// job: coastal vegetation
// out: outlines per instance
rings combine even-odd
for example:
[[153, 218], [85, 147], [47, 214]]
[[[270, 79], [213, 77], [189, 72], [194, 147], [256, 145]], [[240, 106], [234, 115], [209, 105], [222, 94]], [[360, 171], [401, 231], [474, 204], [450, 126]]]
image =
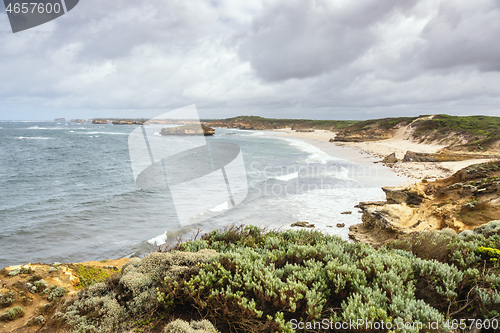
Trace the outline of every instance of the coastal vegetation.
[[[361, 319], [394, 327], [407, 325], [402, 331], [409, 332], [428, 331], [430, 323], [440, 323], [434, 331], [449, 332], [456, 321], [462, 319], [492, 324], [500, 313], [500, 268], [498, 262], [500, 247], [499, 225], [490, 225], [480, 232], [456, 236], [447, 232], [435, 231], [416, 234], [389, 243], [378, 249], [362, 243], [353, 243], [312, 230], [266, 231], [253, 226], [234, 226], [212, 232], [149, 255], [143, 259], [133, 258], [124, 265], [121, 271], [102, 282], [96, 283], [61, 301], [44, 313], [46, 320], [39, 326], [42, 332], [292, 332], [296, 322], [318, 323], [306, 331], [315, 332], [325, 331], [318, 324], [325, 319], [332, 324]], [[419, 322], [423, 326], [410, 326], [406, 324]], [[365, 332], [386, 331], [367, 328]]]
[[282, 119], [266, 118], [258, 116], [239, 116], [225, 119], [215, 120], [206, 119], [202, 121], [213, 127], [224, 127], [246, 129], [266, 130], [273, 129], [289, 128], [296, 129], [313, 129], [336, 130], [350, 126], [358, 122], [353, 120], [322, 120], [300, 119]]
[[396, 130], [404, 126], [407, 126], [413, 140], [420, 142], [435, 142], [453, 147], [454, 149], [469, 150], [485, 150], [491, 148], [498, 148], [498, 142], [500, 142], [500, 117], [488, 116], [453, 116], [441, 114], [428, 116], [388, 118], [362, 121], [341, 129], [334, 140], [339, 141], [365, 141], [385, 139], [392, 137]]
[[496, 142], [500, 141], [500, 117], [488, 116], [452, 116], [441, 114], [435, 116], [431, 119], [421, 119], [416, 121], [413, 125], [415, 128], [414, 137], [424, 137], [428, 140], [441, 140], [453, 133], [462, 136], [465, 140], [464, 147], [474, 147], [479, 146], [483, 148], [487, 148]]
[[[337, 132], [335, 141], [345, 141], [349, 142], [364, 141], [371, 141], [391, 138], [395, 131], [400, 128], [406, 126], [410, 126], [412, 139], [421, 142], [437, 142], [448, 145], [453, 149], [478, 150], [485, 150], [497, 147], [500, 140], [500, 117], [490, 116], [453, 116], [442, 114], [436, 115], [423, 115], [416, 117], [398, 117], [375, 119], [361, 121], [351, 120], [323, 120], [301, 119], [282, 119], [266, 118], [258, 116], [240, 116], [223, 119], [205, 119], [200, 121], [205, 125], [213, 127], [223, 127], [244, 129], [265, 130], [288, 128], [297, 129], [318, 129], [329, 130]], [[116, 125], [140, 125], [150, 123], [192, 123], [192, 120], [158, 120], [136, 119], [97, 119], [88, 120], [95, 124], [106, 124], [110, 122]]]

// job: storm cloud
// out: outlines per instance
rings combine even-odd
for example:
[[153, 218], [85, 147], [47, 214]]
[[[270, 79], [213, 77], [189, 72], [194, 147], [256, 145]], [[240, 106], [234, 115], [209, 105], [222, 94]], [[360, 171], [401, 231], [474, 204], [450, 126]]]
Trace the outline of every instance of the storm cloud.
[[85, 0], [63, 17], [34, 29], [12, 34], [5, 12], [0, 12], [0, 119], [50, 119], [61, 116], [86, 118], [102, 116], [129, 117], [151, 117], [182, 106], [196, 104], [203, 117], [227, 117], [244, 114], [280, 117], [351, 119], [436, 113], [500, 115], [500, 45], [497, 41], [500, 31], [500, 3], [494, 0], [460, 1], [413, 0], [409, 1], [387, 0], [334, 1], [320, 0], [259, 0], [248, 2], [225, 0], [204, 1], [194, 0], [179, 1]]

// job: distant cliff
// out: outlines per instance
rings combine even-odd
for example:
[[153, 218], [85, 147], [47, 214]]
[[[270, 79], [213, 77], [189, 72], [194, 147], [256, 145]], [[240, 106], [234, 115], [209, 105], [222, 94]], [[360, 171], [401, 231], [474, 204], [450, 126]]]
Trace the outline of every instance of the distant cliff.
[[207, 125], [214, 127], [236, 128], [250, 130], [268, 130], [285, 128], [300, 129], [322, 129], [335, 131], [341, 128], [355, 124], [357, 121], [325, 120], [292, 119], [281, 119], [265, 118], [257, 116], [239, 116], [236, 117], [218, 120], [204, 120], [203, 122]]
[[183, 126], [175, 127], [162, 128], [160, 132], [161, 136], [178, 135], [198, 135], [211, 136], [215, 134], [215, 130], [207, 125], [202, 124], [201, 126], [197, 124], [188, 124]]

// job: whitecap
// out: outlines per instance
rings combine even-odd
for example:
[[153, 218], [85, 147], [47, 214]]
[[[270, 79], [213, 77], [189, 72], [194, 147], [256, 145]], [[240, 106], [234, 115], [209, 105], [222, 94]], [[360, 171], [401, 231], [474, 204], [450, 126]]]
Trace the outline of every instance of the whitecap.
[[225, 210], [229, 209], [229, 202], [227, 201], [223, 203], [214, 207], [215, 208], [208, 209], [212, 212], [221, 212]]
[[14, 138], [16, 139], [33, 140], [48, 140], [52, 138], [42, 137], [25, 137], [21, 136], [19, 137]]
[[275, 179], [283, 181], [287, 181], [298, 178], [299, 172], [293, 172], [295, 173], [291, 173], [281, 176], [274, 177]]
[[165, 232], [157, 236], [152, 238], [153, 239], [148, 240], [148, 243], [154, 246], [159, 246], [165, 244], [167, 240], [167, 231], [165, 231]]
[[127, 133], [111, 132], [88, 132], [86, 133], [80, 133], [83, 134], [97, 134], [114, 135], [128, 135], [131, 133]]

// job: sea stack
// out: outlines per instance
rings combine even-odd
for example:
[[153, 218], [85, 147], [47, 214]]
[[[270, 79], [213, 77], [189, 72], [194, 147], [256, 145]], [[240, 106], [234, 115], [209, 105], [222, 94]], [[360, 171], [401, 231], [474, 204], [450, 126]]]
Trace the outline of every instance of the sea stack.
[[202, 124], [201, 126], [197, 124], [190, 124], [182, 126], [177, 127], [161, 128], [160, 134], [164, 136], [175, 135], [183, 135], [181, 136], [190, 135], [199, 135], [210, 136], [214, 135], [215, 131], [214, 129], [206, 125]]

